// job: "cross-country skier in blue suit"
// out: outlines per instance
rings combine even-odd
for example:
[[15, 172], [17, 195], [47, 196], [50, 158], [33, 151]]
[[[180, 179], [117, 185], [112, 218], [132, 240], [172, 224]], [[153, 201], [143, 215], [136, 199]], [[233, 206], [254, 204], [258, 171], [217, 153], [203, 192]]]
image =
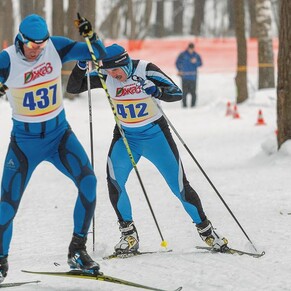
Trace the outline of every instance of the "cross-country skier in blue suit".
[[[102, 59], [102, 70], [108, 91], [114, 105], [119, 120], [128, 142], [135, 162], [139, 161], [141, 157], [145, 157], [155, 165], [166, 181], [172, 191], [180, 201], [191, 219], [196, 225], [201, 238], [211, 247], [221, 250], [229, 243], [224, 237], [216, 233], [204, 212], [198, 194], [190, 185], [184, 172], [177, 147], [174, 141], [167, 123], [161, 112], [151, 98], [156, 98], [157, 102], [163, 101], [170, 102], [181, 100], [182, 92], [174, 82], [154, 64], [143, 60], [132, 60], [123, 47], [115, 44], [106, 47], [106, 58]], [[114, 134], [108, 156], [107, 169], [108, 186], [110, 199], [118, 218], [121, 234], [121, 239], [115, 247], [115, 252], [121, 254], [136, 252], [139, 247], [139, 240], [136, 228], [133, 221], [131, 205], [125, 184], [133, 167], [117, 125], [114, 130]], [[78, 62], [73, 70], [68, 82], [67, 89], [68, 93], [79, 93], [87, 90], [86, 62]], [[102, 88], [99, 76], [93, 73], [90, 77], [91, 88]]]
[[[0, 216], [0, 283], [7, 276], [8, 264], [7, 260], [12, 233], [13, 220], [16, 214], [24, 191], [37, 165], [44, 161], [51, 162], [61, 172], [70, 178], [75, 184], [78, 190], [78, 195], [74, 210], [74, 225], [72, 241], [69, 246], [68, 259], [68, 264], [73, 268], [89, 269], [98, 273], [99, 265], [87, 254], [85, 246], [89, 227], [94, 213], [96, 198], [96, 187], [97, 181], [89, 160], [85, 151], [67, 122], [64, 109], [61, 79], [62, 64], [71, 61], [91, 59], [85, 42], [77, 42], [61, 36], [50, 36], [45, 20], [36, 14], [32, 14], [22, 20], [14, 44], [0, 53], [0, 78], [2, 94], [6, 93], [12, 109], [12, 115], [13, 127], [11, 133], [11, 139], [4, 165], [1, 189]], [[90, 22], [82, 17], [78, 22], [79, 31], [81, 35], [89, 37], [97, 58], [105, 57], [105, 48], [92, 29]]]

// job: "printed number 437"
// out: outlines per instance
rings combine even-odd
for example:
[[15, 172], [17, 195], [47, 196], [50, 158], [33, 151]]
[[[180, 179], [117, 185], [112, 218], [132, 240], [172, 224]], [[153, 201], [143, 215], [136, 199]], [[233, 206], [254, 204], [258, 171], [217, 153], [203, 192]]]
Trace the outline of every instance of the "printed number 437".
[[[27, 92], [25, 93], [23, 101], [23, 106], [29, 108], [29, 110], [35, 110], [36, 108], [43, 109], [49, 106], [49, 105], [52, 105], [56, 104], [56, 99], [57, 93], [56, 95], [57, 89], [57, 85], [54, 85], [49, 87], [49, 89], [45, 88], [38, 89], [35, 93], [35, 95], [33, 91]], [[51, 100], [51, 104], [50, 103], [50, 98]]]

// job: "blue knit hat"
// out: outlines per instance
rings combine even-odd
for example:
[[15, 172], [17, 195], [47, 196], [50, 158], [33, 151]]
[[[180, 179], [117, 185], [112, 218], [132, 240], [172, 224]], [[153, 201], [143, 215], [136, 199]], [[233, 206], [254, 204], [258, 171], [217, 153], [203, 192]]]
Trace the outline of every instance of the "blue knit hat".
[[107, 69], [119, 67], [126, 66], [130, 63], [130, 58], [126, 50], [121, 46], [117, 44], [113, 44], [113, 45], [106, 47], [106, 56], [102, 61], [103, 66], [102, 67], [103, 69]]
[[45, 41], [49, 38], [49, 33], [47, 25], [45, 20], [40, 16], [35, 14], [31, 14], [24, 18], [20, 24], [19, 29], [18, 39], [23, 42], [23, 39], [28, 39], [26, 40], [32, 41], [36, 43], [41, 43]]

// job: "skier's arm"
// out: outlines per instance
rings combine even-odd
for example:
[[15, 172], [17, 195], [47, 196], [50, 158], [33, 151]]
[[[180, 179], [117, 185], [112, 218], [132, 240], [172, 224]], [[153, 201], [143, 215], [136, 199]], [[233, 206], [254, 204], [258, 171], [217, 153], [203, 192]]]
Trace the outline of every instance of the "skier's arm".
[[[65, 37], [59, 36], [52, 36], [51, 39], [59, 55], [62, 62], [63, 63], [69, 62], [70, 61], [87, 60], [91, 60], [91, 55], [85, 42], [77, 42]], [[101, 59], [105, 57], [106, 56], [105, 49], [104, 45], [100, 39], [91, 42], [94, 53], [97, 59]]]
[[8, 89], [5, 83], [9, 75], [10, 69], [10, 59], [8, 54], [6, 51], [2, 51], [0, 54], [0, 97], [4, 96], [6, 94], [6, 90]]
[[[83, 42], [77, 42], [72, 40], [68, 38], [57, 36], [51, 37], [51, 39], [61, 59], [62, 63], [65, 63], [71, 61], [91, 60], [91, 54], [88, 48], [87, 43]], [[93, 30], [91, 23], [86, 18], [82, 17], [78, 14], [78, 18], [75, 22], [75, 26], [77, 26], [80, 35], [89, 40], [96, 58], [97, 59], [103, 59], [106, 55], [105, 48], [102, 42], [97, 35]]]
[[[88, 90], [87, 78], [86, 71], [86, 63], [81, 61], [77, 63], [73, 69], [68, 81], [67, 85], [67, 89], [66, 89], [68, 93], [75, 94], [83, 92]], [[96, 73], [91, 73], [90, 76], [90, 86], [92, 89], [95, 88], [102, 88], [102, 85], [100, 79]]]
[[160, 94], [155, 98], [162, 100], [166, 102], [173, 102], [178, 101], [182, 99], [182, 93], [181, 89], [177, 86], [171, 78], [165, 74], [162, 70], [152, 63], [149, 63], [146, 68], [146, 75], [147, 79], [154, 83], [159, 89], [160, 90]]

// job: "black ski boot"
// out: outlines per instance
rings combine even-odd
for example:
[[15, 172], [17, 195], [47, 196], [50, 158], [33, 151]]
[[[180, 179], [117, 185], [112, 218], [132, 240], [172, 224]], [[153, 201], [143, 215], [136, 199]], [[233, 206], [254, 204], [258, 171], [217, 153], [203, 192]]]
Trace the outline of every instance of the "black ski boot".
[[8, 264], [7, 255], [5, 256], [0, 257], [0, 283], [2, 283], [7, 275], [8, 269]]
[[86, 244], [87, 238], [85, 237], [80, 237], [75, 235], [74, 234], [71, 242], [69, 246], [68, 260], [67, 261], [71, 269], [79, 269], [85, 272], [87, 272], [95, 274], [101, 274], [99, 271], [100, 267], [99, 264], [94, 261], [88, 254], [86, 250]]

